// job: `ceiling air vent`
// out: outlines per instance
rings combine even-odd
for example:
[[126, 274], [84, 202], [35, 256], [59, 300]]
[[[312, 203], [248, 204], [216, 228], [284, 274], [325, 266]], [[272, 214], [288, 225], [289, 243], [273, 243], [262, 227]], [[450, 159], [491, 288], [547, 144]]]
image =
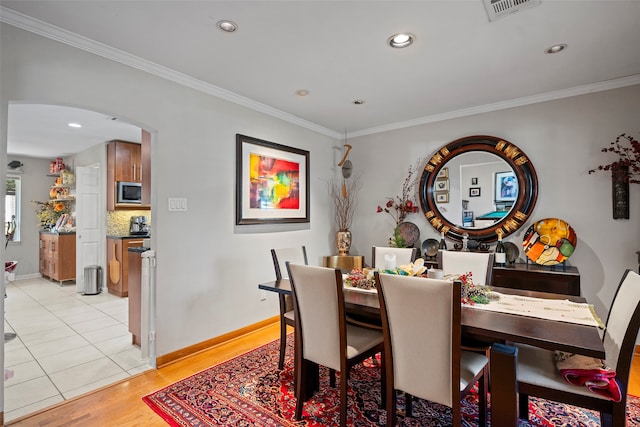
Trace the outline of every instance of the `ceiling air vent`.
[[490, 22], [516, 12], [541, 4], [541, 0], [483, 0], [484, 5], [488, 15]]

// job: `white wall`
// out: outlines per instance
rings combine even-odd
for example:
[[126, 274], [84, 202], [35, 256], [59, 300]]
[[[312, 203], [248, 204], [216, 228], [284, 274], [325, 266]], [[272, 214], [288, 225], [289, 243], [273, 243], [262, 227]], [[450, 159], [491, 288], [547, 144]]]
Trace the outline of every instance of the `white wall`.
[[[640, 250], [640, 185], [630, 184], [630, 220], [612, 220], [611, 178], [606, 173], [587, 175], [590, 168], [613, 161], [611, 156], [599, 151], [624, 132], [640, 137], [638, 118], [640, 114], [640, 85], [447, 121], [350, 139], [353, 148], [351, 158], [355, 169], [363, 170], [363, 188], [360, 195], [353, 232], [355, 250], [369, 259], [372, 245], [384, 245], [392, 232], [393, 223], [387, 214], [375, 214], [376, 206], [389, 197], [399, 194], [407, 167], [419, 158], [428, 158], [440, 147], [458, 138], [473, 135], [491, 135], [503, 138], [517, 145], [526, 153], [536, 169], [539, 183], [538, 201], [530, 219], [517, 233], [505, 239], [520, 246], [524, 232], [533, 221], [549, 217], [557, 217], [567, 220], [579, 236], [576, 251], [568, 261], [580, 270], [582, 292], [604, 319], [616, 288], [625, 269], [638, 267], [636, 251]], [[421, 239], [440, 238], [421, 213], [407, 216], [407, 220], [416, 223], [421, 231]]]
[[[306, 244], [310, 262], [319, 264], [322, 256], [334, 252], [334, 228], [326, 182], [334, 173], [336, 140], [245, 108], [7, 25], [1, 24], [1, 87], [2, 125], [6, 125], [6, 106], [8, 102], [39, 102], [70, 105], [115, 115], [152, 132], [152, 179], [154, 215], [153, 239], [158, 258], [157, 277], [157, 355], [163, 355], [276, 315], [278, 311], [277, 297], [273, 294], [261, 303], [258, 283], [275, 278], [269, 248]], [[311, 221], [309, 227], [289, 227], [284, 232], [243, 232], [235, 228], [235, 133], [247, 135], [310, 151]], [[167, 200], [170, 196], [188, 198], [188, 212], [168, 212]], [[2, 165], [6, 165], [6, 131], [0, 149]]]

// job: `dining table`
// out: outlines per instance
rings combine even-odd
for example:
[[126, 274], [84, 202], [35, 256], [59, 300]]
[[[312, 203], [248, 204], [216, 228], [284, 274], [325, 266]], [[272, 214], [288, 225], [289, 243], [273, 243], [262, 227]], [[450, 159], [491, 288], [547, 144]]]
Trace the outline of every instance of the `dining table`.
[[[561, 321], [479, 309], [463, 303], [461, 314], [462, 340], [491, 344], [490, 357], [491, 421], [492, 427], [512, 427], [518, 424], [517, 352], [516, 344], [525, 344], [551, 350], [556, 350], [604, 359], [605, 352], [599, 327]], [[366, 292], [362, 290], [345, 287], [345, 308], [349, 316], [353, 316], [364, 323], [380, 324], [380, 309], [376, 290]], [[492, 291], [503, 294], [557, 300], [567, 300], [585, 304], [586, 298], [579, 296], [573, 296], [508, 288], [492, 287]], [[287, 295], [291, 295], [291, 285], [287, 278], [258, 284], [259, 289]]]

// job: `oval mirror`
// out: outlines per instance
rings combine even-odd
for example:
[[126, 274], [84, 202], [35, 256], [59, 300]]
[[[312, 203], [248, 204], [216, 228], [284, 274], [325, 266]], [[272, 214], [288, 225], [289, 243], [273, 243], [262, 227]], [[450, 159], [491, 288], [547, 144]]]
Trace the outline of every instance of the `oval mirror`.
[[422, 208], [429, 223], [439, 232], [444, 232], [448, 238], [459, 241], [463, 240], [463, 234], [467, 233], [469, 238], [482, 242], [496, 241], [499, 229], [505, 237], [517, 231], [526, 221], [534, 208], [537, 198], [537, 177], [534, 167], [526, 155], [515, 145], [505, 140], [491, 136], [471, 136], [456, 140], [439, 149], [428, 161], [422, 174], [419, 186], [419, 197]]

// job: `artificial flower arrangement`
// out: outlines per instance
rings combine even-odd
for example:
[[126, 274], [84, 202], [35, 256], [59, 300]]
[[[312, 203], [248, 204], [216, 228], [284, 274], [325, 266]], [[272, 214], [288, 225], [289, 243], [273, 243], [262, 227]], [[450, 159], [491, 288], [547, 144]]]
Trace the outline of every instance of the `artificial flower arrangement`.
[[[491, 288], [488, 286], [477, 285], [473, 283], [471, 271], [460, 275], [447, 276], [447, 280], [461, 280], [461, 302], [468, 305], [481, 304], [487, 304], [492, 300], [497, 298], [491, 292]], [[364, 271], [359, 269], [353, 269], [344, 279], [345, 285], [361, 289], [375, 289], [374, 269], [365, 269]], [[426, 268], [424, 265], [424, 260], [419, 258], [415, 262], [400, 266], [393, 270], [380, 270], [385, 273], [411, 276], [426, 277]]]
[[462, 284], [461, 289], [461, 300], [463, 304], [474, 305], [475, 303], [482, 304], [488, 304], [492, 298], [490, 294], [491, 288], [487, 286], [477, 285], [473, 283], [472, 276], [472, 272], [468, 272], [457, 276], [449, 277], [450, 280], [460, 280]]
[[618, 156], [618, 159], [606, 165], [600, 165], [596, 168], [589, 170], [588, 173], [591, 174], [600, 171], [611, 171], [614, 177], [621, 182], [640, 183], [640, 142], [633, 137], [623, 133], [616, 138], [609, 146], [601, 149], [602, 152], [609, 152]]
[[344, 284], [348, 286], [367, 290], [376, 288], [374, 274], [374, 269], [365, 269], [364, 271], [360, 269], [353, 269], [344, 279]]
[[69, 208], [66, 203], [53, 200], [45, 202], [37, 201], [31, 201], [37, 208], [35, 213], [39, 221], [38, 226], [42, 227], [45, 229], [50, 229], [56, 225], [56, 223], [61, 216], [69, 213]]
[[413, 195], [415, 187], [418, 182], [419, 176], [415, 175], [418, 170], [418, 166], [421, 162], [420, 159], [416, 165], [411, 165], [408, 169], [408, 173], [403, 184], [401, 195], [394, 197], [396, 198], [389, 197], [383, 206], [377, 205], [377, 213], [385, 212], [395, 219], [394, 236], [389, 238], [389, 246], [394, 247], [406, 247], [406, 244], [400, 232], [399, 226], [405, 219], [408, 214], [415, 213], [419, 211], [418, 205], [413, 200]]

